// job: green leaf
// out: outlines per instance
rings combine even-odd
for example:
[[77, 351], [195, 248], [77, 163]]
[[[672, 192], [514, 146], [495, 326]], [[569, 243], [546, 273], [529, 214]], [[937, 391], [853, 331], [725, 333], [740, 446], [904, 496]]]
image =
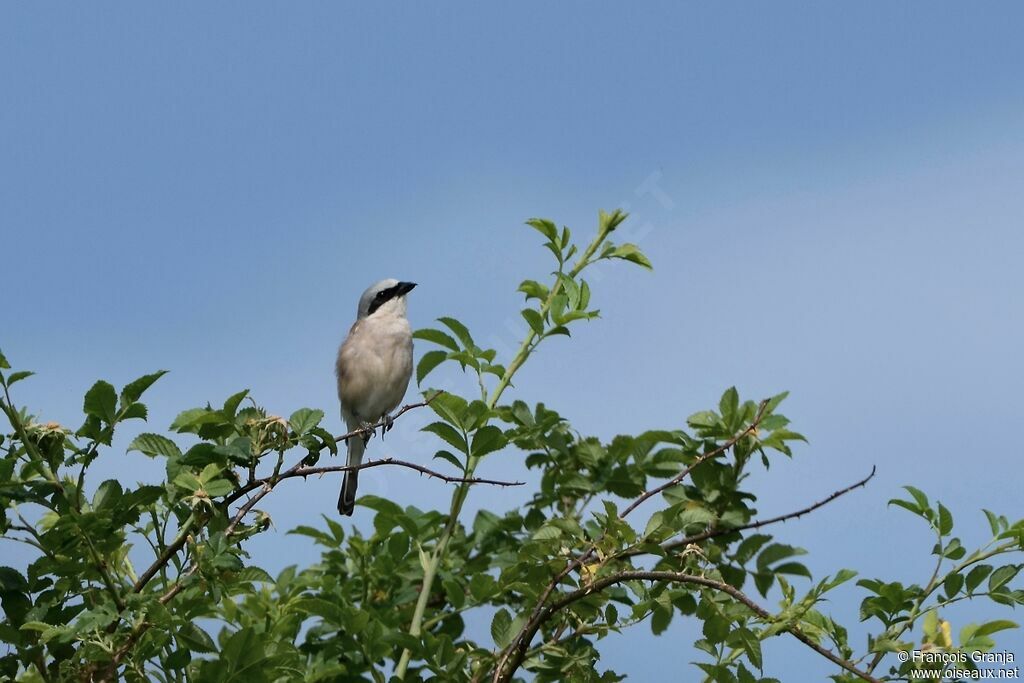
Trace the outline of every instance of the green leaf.
[[995, 570], [991, 575], [988, 582], [989, 592], [995, 592], [1015, 577], [1020, 570], [1020, 567], [1015, 565], [1006, 565]]
[[136, 402], [149, 387], [169, 371], [161, 370], [154, 373], [145, 375], [129, 383], [122, 389], [121, 396], [122, 405], [125, 405]]
[[109, 424], [115, 420], [116, 414], [117, 397], [114, 387], [107, 382], [100, 380], [95, 383], [85, 395], [83, 410], [86, 414], [100, 419]]
[[124, 420], [133, 419], [139, 419], [146, 420], [148, 415], [146, 406], [142, 403], [136, 402], [137, 403], [132, 403], [122, 410], [120, 419]]
[[965, 583], [967, 592], [972, 593], [988, 576], [994, 568], [990, 565], [984, 564], [979, 564], [972, 569], [967, 575]]
[[475, 345], [471, 336], [467, 328], [459, 321], [450, 317], [442, 317], [437, 320], [448, 327], [462, 343], [465, 349], [472, 349]]
[[223, 407], [221, 411], [227, 418], [232, 419], [235, 417], [238, 407], [244, 399], [249, 394], [249, 390], [245, 389], [234, 394], [227, 399], [226, 399]]
[[526, 221], [526, 225], [531, 226], [547, 238], [552, 242], [558, 242], [558, 229], [554, 222], [547, 219], [536, 218], [532, 218]]
[[941, 503], [938, 503], [938, 530], [941, 535], [946, 535], [950, 533], [953, 528], [954, 524], [952, 513]]
[[531, 328], [536, 334], [541, 335], [544, 333], [544, 321], [540, 313], [534, 309], [529, 308], [521, 310], [521, 314]]
[[500, 608], [493, 617], [490, 628], [490, 632], [495, 643], [500, 648], [504, 648], [509, 645], [514, 635], [511, 631], [511, 627], [512, 619], [510, 613], [504, 608]]
[[464, 436], [447, 423], [438, 421], [430, 424], [422, 428], [421, 431], [429, 432], [435, 434], [462, 453], [467, 453], [468, 449]]
[[807, 554], [805, 550], [784, 544], [775, 543], [768, 546], [760, 553], [757, 559], [757, 567], [760, 572], [769, 572], [769, 566], [780, 560], [790, 557]]
[[928, 497], [923, 492], [916, 488], [910, 485], [902, 487], [909, 492], [922, 510], [930, 508]]
[[739, 395], [734, 385], [726, 390], [723, 394], [719, 402], [719, 409], [723, 419], [729, 422], [733, 419], [739, 406]]
[[8, 361], [2, 352], [0, 352], [0, 369], [11, 369]]
[[116, 504], [123, 494], [123, 489], [118, 481], [111, 479], [100, 484], [94, 496], [92, 503], [94, 510], [99, 510], [105, 507], [109, 507]]
[[618, 208], [609, 214], [603, 211], [599, 211], [599, 231], [603, 233], [609, 233], [614, 231], [620, 224], [626, 220], [628, 214]]
[[216, 651], [216, 646], [213, 641], [207, 633], [192, 622], [187, 621], [174, 632], [181, 646], [186, 647], [195, 652], [210, 653]]
[[457, 581], [451, 578], [445, 578], [442, 582], [445, 594], [452, 606], [456, 609], [460, 609], [465, 604], [466, 592]]
[[453, 393], [447, 392], [435, 396], [430, 403], [430, 408], [446, 422], [456, 427], [460, 430], [465, 430], [465, 425], [463, 418], [467, 412], [469, 405], [465, 399]]
[[223, 478], [219, 478], [207, 482], [203, 487], [207, 494], [212, 498], [226, 495], [234, 490], [234, 485], [229, 481]]
[[161, 456], [170, 458], [181, 456], [181, 451], [173, 441], [166, 437], [158, 434], [150, 433], [144, 433], [137, 436], [127, 448], [127, 452], [138, 451], [149, 457]]
[[15, 372], [8, 376], [7, 381], [7, 386], [9, 387], [21, 380], [34, 375], [35, 373], [31, 371], [19, 371]]
[[952, 573], [947, 576], [943, 582], [943, 589], [947, 598], [951, 598], [957, 595], [964, 583], [965, 578], [962, 574], [956, 573]]
[[448, 358], [448, 352], [440, 350], [427, 351], [422, 355], [417, 365], [416, 376], [418, 385], [422, 384], [424, 378], [439, 365]]
[[974, 632], [974, 637], [981, 636], [986, 636], [1004, 630], [1018, 628], [1018, 624], [1008, 620], [995, 620], [981, 625]]
[[719, 421], [718, 415], [711, 411], [701, 411], [690, 416], [687, 420], [689, 426], [696, 429], [703, 428], [709, 428], [717, 426]]
[[540, 541], [561, 538], [562, 532], [558, 527], [553, 525], [550, 523], [546, 523], [533, 534], [532, 539]]
[[763, 660], [760, 642], [756, 634], [746, 628], [736, 628], [730, 634], [728, 638], [728, 642], [735, 647], [741, 648], [745, 653], [750, 663], [759, 670], [763, 668]]
[[455, 455], [448, 451], [444, 450], [438, 450], [432, 458], [444, 460], [452, 464], [464, 474], [465, 469], [464, 466]]
[[175, 477], [173, 483], [177, 486], [191, 493], [196, 491], [202, 488], [202, 484], [194, 474], [190, 472], [182, 472]]
[[623, 259], [641, 266], [647, 269], [654, 269], [649, 260], [635, 244], [627, 243], [614, 248], [604, 256], [607, 258], [616, 258]]
[[991, 531], [993, 535], [998, 535], [1002, 529], [1000, 522], [999, 517], [994, 513], [986, 509], [982, 509], [989, 523]]
[[318, 409], [302, 408], [293, 413], [289, 418], [288, 422], [298, 437], [307, 433], [319, 424], [324, 417], [324, 412]]
[[508, 442], [501, 429], [493, 425], [487, 425], [477, 430], [473, 438], [471, 451], [474, 457], [478, 458], [490, 453], [504, 448]]
[[524, 293], [527, 300], [533, 298], [544, 301], [547, 298], [549, 291], [545, 285], [533, 280], [524, 280], [516, 290]]
[[449, 335], [443, 331], [431, 328], [417, 329], [413, 334], [413, 338], [428, 341], [446, 348], [452, 351], [459, 351], [460, 348], [457, 342]]

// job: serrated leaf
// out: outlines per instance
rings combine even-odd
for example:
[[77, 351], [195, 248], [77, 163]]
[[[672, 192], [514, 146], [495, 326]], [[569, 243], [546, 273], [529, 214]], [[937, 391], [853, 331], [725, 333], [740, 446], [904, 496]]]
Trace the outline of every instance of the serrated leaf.
[[471, 451], [474, 457], [478, 458], [490, 453], [504, 448], [508, 442], [501, 429], [493, 425], [487, 425], [477, 430], [473, 437]]
[[618, 208], [610, 213], [606, 213], [604, 210], [599, 211], [599, 231], [603, 233], [612, 233], [629, 215]]
[[105, 507], [109, 507], [116, 504], [119, 499], [123, 496], [123, 489], [118, 481], [111, 479], [101, 483], [93, 497], [92, 505], [94, 510], [99, 510]]
[[422, 428], [421, 431], [429, 432], [435, 434], [462, 453], [466, 454], [468, 449], [464, 436], [453, 427], [446, 423], [438, 421], [430, 424]]
[[947, 576], [943, 582], [943, 589], [947, 598], [951, 598], [957, 595], [964, 583], [965, 578], [962, 574], [956, 573], [952, 573]]
[[446, 348], [452, 351], [456, 351], [460, 350], [458, 343], [449, 335], [443, 331], [432, 328], [424, 328], [416, 330], [413, 334], [413, 338], [430, 342]]
[[992, 572], [993, 568], [991, 565], [981, 564], [974, 567], [967, 575], [965, 582], [966, 589], [968, 593], [973, 592], [988, 576]]
[[504, 608], [500, 608], [495, 614], [491, 621], [490, 632], [495, 643], [500, 648], [504, 648], [509, 645], [514, 635], [511, 631], [512, 618], [509, 612]]
[[107, 382], [99, 379], [89, 390], [85, 395], [83, 409], [86, 414], [96, 417], [108, 423], [112, 423], [116, 416], [117, 395], [113, 386]]
[[189, 621], [185, 621], [174, 633], [182, 646], [188, 648], [192, 651], [206, 653], [216, 652], [217, 648], [210, 636], [197, 625]]
[[199, 490], [202, 486], [202, 485], [198, 478], [191, 472], [182, 472], [175, 477], [173, 483], [177, 486], [187, 491], [192, 492]]
[[723, 394], [719, 402], [719, 411], [723, 418], [728, 422], [733, 419], [739, 406], [739, 395], [734, 385], [726, 390]]
[[455, 455], [448, 451], [444, 450], [438, 450], [432, 458], [445, 460], [453, 465], [462, 472], [466, 471], [463, 465]]
[[718, 415], [711, 411], [702, 411], [697, 413], [696, 413], [687, 418], [687, 424], [693, 428], [709, 428], [718, 425]]
[[468, 349], [472, 349], [475, 345], [468, 329], [459, 321], [450, 317], [442, 317], [437, 320], [448, 327], [462, 343], [464, 348]]
[[768, 572], [771, 565], [780, 560], [787, 558], [806, 554], [805, 550], [784, 544], [776, 543], [768, 546], [759, 554], [756, 564], [760, 572]]
[[7, 379], [7, 386], [9, 387], [21, 380], [29, 377], [34, 375], [35, 373], [31, 371], [19, 371], [10, 374]]
[[297, 436], [301, 436], [307, 433], [319, 424], [324, 417], [324, 412], [318, 409], [302, 408], [293, 413], [288, 420], [290, 426]]
[[607, 253], [606, 258], [616, 258], [626, 260], [641, 266], [647, 269], [653, 269], [651, 262], [642, 252], [637, 245], [631, 243], [627, 243], [618, 246]]
[[1018, 628], [1018, 624], [1008, 620], [996, 620], [982, 624], [976, 629], [973, 635], [974, 637], [983, 636], [987, 636], [1003, 630]]
[[128, 447], [126, 452], [138, 451], [149, 457], [161, 456], [170, 458], [181, 456], [181, 451], [173, 441], [166, 437], [158, 434], [150, 433], [144, 433], [137, 436]]
[[560, 538], [563, 532], [557, 527], [549, 523], [546, 523], [533, 534], [532, 539], [535, 540], [550, 540]]
[[212, 498], [226, 495], [234, 490], [233, 484], [229, 481], [222, 478], [218, 478], [207, 482], [203, 487], [207, 494]]
[[416, 375], [417, 379], [417, 385], [420, 385], [425, 377], [439, 365], [448, 358], [448, 352], [436, 350], [426, 352], [422, 355], [417, 365]]
[[1020, 567], [1013, 565], [1007, 565], [994, 570], [988, 580], [989, 593], [995, 592], [1015, 577], [1020, 570]]
[[534, 228], [552, 242], [558, 242], [558, 232], [556, 224], [548, 219], [536, 218], [531, 218], [524, 223]]
[[536, 334], [541, 335], [544, 333], [544, 321], [540, 313], [536, 310], [531, 308], [521, 310], [521, 314], [531, 328]]
[[547, 298], [549, 291], [545, 285], [533, 280], [524, 280], [516, 290], [525, 294], [527, 300], [533, 298], [540, 300], [544, 300]]
[[126, 385], [122, 390], [121, 395], [122, 404], [127, 405], [127, 404], [136, 402], [149, 387], [169, 371], [161, 370], [160, 371], [142, 376]]
[[249, 389], [244, 389], [232, 395], [226, 399], [221, 412], [229, 419], [234, 419], [239, 406], [241, 403], [249, 393]]
[[947, 535], [952, 531], [954, 524], [952, 513], [941, 503], [938, 503], [938, 530], [941, 535]]
[[930, 508], [928, 497], [920, 490], [910, 485], [902, 487], [909, 492], [922, 510], [925, 509]]

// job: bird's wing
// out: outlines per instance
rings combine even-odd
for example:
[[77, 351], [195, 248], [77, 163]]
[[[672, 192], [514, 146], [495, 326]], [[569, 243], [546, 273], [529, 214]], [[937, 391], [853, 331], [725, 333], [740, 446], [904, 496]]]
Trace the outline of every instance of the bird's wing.
[[339, 399], [342, 405], [343, 416], [347, 422], [354, 422], [357, 426], [361, 419], [366, 419], [372, 416], [359, 416], [354, 408], [366, 403], [366, 399], [373, 390], [374, 378], [372, 373], [366, 371], [366, 364], [374, 361], [366, 357], [371, 350], [366, 348], [365, 340], [362, 339], [362, 321], [356, 321], [339, 350], [336, 363], [337, 386]]

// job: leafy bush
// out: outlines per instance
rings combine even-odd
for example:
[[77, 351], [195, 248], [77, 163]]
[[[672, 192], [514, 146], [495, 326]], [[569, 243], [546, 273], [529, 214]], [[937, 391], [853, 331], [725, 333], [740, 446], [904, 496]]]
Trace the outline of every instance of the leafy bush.
[[[652, 267], [637, 246], [612, 242], [624, 213], [601, 214], [596, 236], [583, 246], [549, 220], [529, 220], [556, 261], [551, 281], [524, 280], [528, 333], [511, 359], [478, 346], [468, 328], [452, 317], [414, 335], [428, 346], [415, 371], [421, 387], [438, 365], [455, 362], [478, 381], [479, 396], [424, 390], [423, 400], [401, 410], [431, 410], [437, 418], [423, 429], [444, 442], [435, 457], [453, 466], [452, 475], [388, 458], [360, 466], [409, 466], [456, 483], [449, 510], [423, 510], [367, 495], [358, 503], [373, 513], [373, 534], [348, 533], [335, 519], [293, 530], [322, 547], [320, 563], [271, 576], [245, 553], [246, 540], [269, 529], [269, 518], [255, 506], [278, 486], [313, 473], [344, 471], [344, 465], [319, 465], [320, 458], [354, 433], [336, 437], [320, 426], [324, 412], [303, 407], [286, 419], [268, 415], [243, 390], [221, 404], [182, 411], [166, 434], [142, 432], [128, 448], [165, 464], [164, 481], [131, 486], [115, 479], [88, 486], [90, 464], [108, 455], [115, 430], [148, 414], [140, 398], [164, 373], [148, 374], [120, 389], [100, 380], [85, 394], [83, 425], [75, 431], [24, 413], [13, 401], [10, 389], [32, 373], [14, 371], [0, 354], [1, 406], [11, 427], [0, 443], [0, 529], [5, 540], [30, 544], [37, 555], [26, 568], [0, 567], [2, 676], [25, 681], [90, 680], [226, 681], [493, 680], [580, 681], [617, 681], [624, 677], [596, 666], [604, 639], [643, 622], [660, 635], [674, 618], [697, 619], [702, 626], [700, 669], [709, 681], [764, 681], [761, 642], [784, 633], [835, 664], [834, 681], [902, 680], [922, 662], [901, 662], [893, 653], [913, 649], [952, 652], [992, 649], [994, 633], [1017, 625], [1003, 620], [967, 626], [955, 640], [941, 611], [954, 602], [984, 598], [1006, 606], [1024, 603], [1017, 576], [1022, 565], [1000, 563], [1023, 548], [1024, 524], [987, 512], [992, 542], [969, 552], [953, 534], [953, 515], [911, 486], [908, 499], [891, 501], [921, 518], [936, 536], [934, 572], [923, 586], [867, 578], [857, 584], [867, 592], [859, 617], [877, 624], [879, 632], [858, 649], [837, 617], [820, 611], [825, 595], [857, 574], [848, 568], [816, 581], [798, 558], [806, 551], [776, 540], [766, 529], [779, 522], [810, 513], [868, 482], [872, 475], [800, 510], [768, 520], [756, 516], [754, 493], [744, 487], [749, 472], [791, 452], [789, 444], [802, 438], [779, 411], [785, 393], [759, 401], [742, 400], [735, 389], [726, 390], [715, 408], [692, 415], [685, 426], [602, 440], [577, 433], [560, 413], [543, 404], [502, 401], [512, 379], [538, 346], [598, 316], [584, 272], [600, 261], [617, 260]], [[521, 508], [481, 511], [471, 521], [461, 514], [470, 486], [516, 485], [479, 478], [476, 472], [489, 456], [504, 449], [521, 453], [524, 467], [540, 472], [540, 485]], [[492, 616], [489, 633], [468, 633], [463, 616], [474, 610]], [[152, 556], [141, 572], [129, 560], [130, 548], [145, 545]], [[771, 593], [781, 601], [774, 611], [759, 603]]]

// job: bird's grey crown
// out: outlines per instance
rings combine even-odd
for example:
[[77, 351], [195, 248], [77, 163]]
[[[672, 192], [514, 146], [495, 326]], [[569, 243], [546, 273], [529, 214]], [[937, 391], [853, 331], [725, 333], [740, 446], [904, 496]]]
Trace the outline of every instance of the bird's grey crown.
[[393, 278], [387, 278], [376, 283], [364, 291], [360, 299], [357, 315], [360, 320], [373, 314], [376, 309], [391, 299], [404, 296], [415, 287], [415, 283], [403, 282]]

